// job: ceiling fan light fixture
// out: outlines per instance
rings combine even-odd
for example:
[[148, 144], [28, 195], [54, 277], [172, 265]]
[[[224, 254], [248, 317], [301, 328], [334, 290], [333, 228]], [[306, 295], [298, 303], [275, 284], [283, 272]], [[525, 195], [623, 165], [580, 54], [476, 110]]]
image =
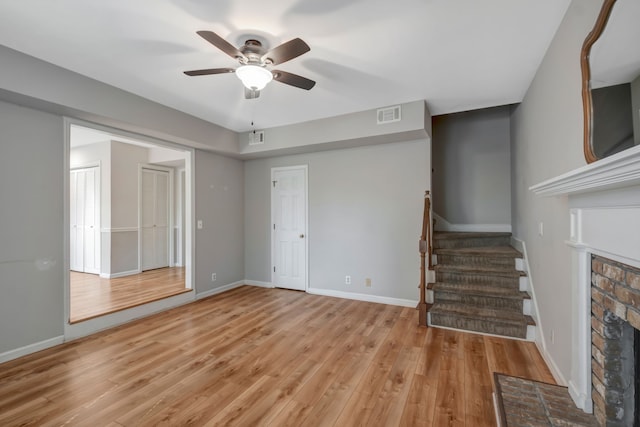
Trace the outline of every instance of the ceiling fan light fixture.
[[243, 65], [236, 69], [236, 74], [246, 88], [251, 90], [258, 91], [263, 89], [273, 78], [272, 73], [264, 67], [257, 65], [247, 64], [249, 65]]

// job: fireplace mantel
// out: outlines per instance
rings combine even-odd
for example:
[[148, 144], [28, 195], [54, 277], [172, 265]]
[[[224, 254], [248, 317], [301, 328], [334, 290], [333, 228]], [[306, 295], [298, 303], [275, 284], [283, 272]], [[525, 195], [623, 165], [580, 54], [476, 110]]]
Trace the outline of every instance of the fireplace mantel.
[[530, 187], [529, 189], [539, 196], [551, 196], [568, 195], [616, 189], [640, 184], [640, 145], [635, 147], [553, 178], [547, 180]]
[[571, 295], [572, 339], [572, 368], [568, 381], [569, 391], [577, 406], [587, 412], [593, 412], [591, 375], [591, 253], [640, 268], [640, 145], [630, 149], [532, 186], [530, 190], [540, 196], [568, 196], [570, 226], [569, 235], [557, 237], [563, 238], [571, 249], [572, 269]]

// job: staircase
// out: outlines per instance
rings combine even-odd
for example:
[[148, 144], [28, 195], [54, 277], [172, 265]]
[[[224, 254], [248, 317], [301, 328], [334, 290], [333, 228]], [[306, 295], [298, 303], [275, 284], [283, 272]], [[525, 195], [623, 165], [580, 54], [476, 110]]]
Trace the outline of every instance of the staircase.
[[533, 340], [535, 336], [535, 323], [529, 314], [530, 310], [530, 297], [527, 291], [526, 273], [516, 270], [516, 259], [522, 258], [522, 254], [510, 246], [511, 233], [471, 233], [433, 232], [433, 252], [436, 256], [437, 263], [434, 267], [436, 282], [428, 284], [428, 290], [432, 296], [433, 305], [429, 311], [429, 323], [433, 325], [517, 338]]

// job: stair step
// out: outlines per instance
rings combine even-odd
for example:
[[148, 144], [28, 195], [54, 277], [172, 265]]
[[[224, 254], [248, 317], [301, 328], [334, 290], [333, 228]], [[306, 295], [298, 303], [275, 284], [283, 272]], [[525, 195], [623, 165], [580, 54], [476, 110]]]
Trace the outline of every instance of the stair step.
[[444, 283], [436, 283], [433, 288], [435, 300], [439, 302], [463, 304], [479, 307], [512, 311], [516, 313], [522, 313], [524, 308], [524, 299], [531, 299], [526, 292], [521, 292], [514, 288], [510, 288], [481, 285], [451, 284]]
[[527, 275], [523, 272], [519, 271], [514, 268], [504, 268], [492, 266], [436, 265], [434, 268], [437, 282], [452, 283], [477, 284], [508, 287], [519, 288], [520, 284], [520, 278]]
[[481, 247], [459, 248], [442, 248], [433, 250], [437, 257], [437, 265], [463, 265], [492, 266], [508, 268], [514, 268], [516, 258], [522, 258], [522, 254], [513, 248], [506, 246], [499, 246], [495, 247]]
[[433, 267], [437, 274], [440, 273], [453, 273], [473, 275], [493, 275], [503, 277], [521, 277], [526, 276], [526, 273], [515, 269], [515, 267], [488, 266], [464, 265], [458, 265], [438, 264]]
[[518, 289], [479, 284], [462, 284], [437, 282], [428, 285], [428, 289], [433, 289], [434, 291], [453, 292], [469, 295], [473, 295], [497, 297], [509, 299], [531, 299], [530, 295], [526, 292], [519, 291]]
[[429, 312], [431, 325], [447, 327], [504, 336], [525, 339], [527, 338], [527, 327], [535, 324], [534, 320], [529, 316], [514, 312], [485, 308], [481, 308], [464, 304], [452, 304], [444, 302], [436, 302], [431, 308]]
[[484, 256], [514, 258], [522, 258], [522, 253], [510, 246], [480, 246], [478, 247], [448, 248], [436, 248], [433, 252], [438, 255], [471, 256]]
[[510, 246], [511, 233], [491, 232], [434, 232], [433, 237], [433, 242], [434, 248], [459, 248], [476, 247], [499, 246]]

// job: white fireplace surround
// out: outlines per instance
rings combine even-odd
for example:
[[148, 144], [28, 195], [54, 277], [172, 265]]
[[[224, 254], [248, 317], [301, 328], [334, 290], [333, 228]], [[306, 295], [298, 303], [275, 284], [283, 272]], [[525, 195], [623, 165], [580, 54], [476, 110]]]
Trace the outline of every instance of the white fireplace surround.
[[577, 406], [587, 412], [592, 412], [591, 386], [591, 254], [596, 254], [626, 264], [640, 268], [640, 145], [633, 148], [530, 187], [537, 196], [569, 196], [570, 234], [566, 243], [572, 248], [572, 368], [568, 381], [569, 391]]

